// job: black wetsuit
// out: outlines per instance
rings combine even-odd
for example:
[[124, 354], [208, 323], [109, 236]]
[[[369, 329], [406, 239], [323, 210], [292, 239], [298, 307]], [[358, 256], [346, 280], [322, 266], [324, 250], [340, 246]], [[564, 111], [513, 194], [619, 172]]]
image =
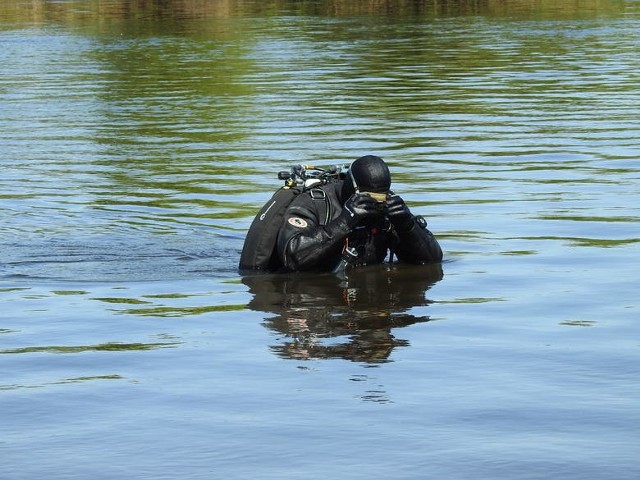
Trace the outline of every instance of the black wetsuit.
[[442, 251], [435, 237], [426, 227], [426, 222], [420, 217], [413, 216], [409, 227], [401, 230], [392, 225], [382, 212], [377, 216], [368, 219], [366, 224], [360, 224], [353, 227], [343, 220], [343, 206], [346, 200], [342, 198], [343, 182], [336, 182], [300, 194], [289, 206], [284, 216], [283, 225], [278, 235], [277, 248], [280, 259], [287, 270], [294, 271], [331, 271], [339, 264], [345, 247], [353, 247], [358, 254], [353, 264], [360, 265], [383, 263], [389, 251], [401, 261], [414, 264], [420, 264], [442, 261]]

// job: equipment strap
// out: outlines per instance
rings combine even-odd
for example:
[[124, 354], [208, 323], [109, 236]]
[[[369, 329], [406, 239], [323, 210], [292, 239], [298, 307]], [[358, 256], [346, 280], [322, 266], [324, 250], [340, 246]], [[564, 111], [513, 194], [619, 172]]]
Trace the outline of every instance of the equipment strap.
[[323, 189], [314, 188], [309, 191], [311, 198], [315, 201], [317, 201], [316, 205], [318, 209], [319, 213], [318, 217], [320, 226], [325, 226], [329, 222], [330, 218], [330, 212], [329, 201], [326, 193]]

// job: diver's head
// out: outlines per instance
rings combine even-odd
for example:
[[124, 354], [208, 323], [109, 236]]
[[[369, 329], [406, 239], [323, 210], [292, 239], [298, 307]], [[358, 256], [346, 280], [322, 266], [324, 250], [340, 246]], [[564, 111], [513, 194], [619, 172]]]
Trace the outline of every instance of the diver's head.
[[343, 198], [347, 198], [354, 193], [367, 193], [375, 199], [379, 201], [384, 201], [389, 191], [391, 184], [391, 178], [389, 169], [385, 162], [380, 157], [372, 155], [366, 155], [355, 160], [349, 168], [343, 191]]

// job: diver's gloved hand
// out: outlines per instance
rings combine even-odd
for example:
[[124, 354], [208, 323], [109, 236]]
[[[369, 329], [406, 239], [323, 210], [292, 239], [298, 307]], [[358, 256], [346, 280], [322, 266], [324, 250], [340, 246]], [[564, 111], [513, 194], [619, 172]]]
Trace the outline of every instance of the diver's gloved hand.
[[365, 220], [373, 216], [378, 215], [380, 211], [377, 206], [377, 202], [369, 195], [361, 193], [355, 193], [345, 203], [342, 214], [340, 216], [344, 218], [349, 226], [352, 227]]
[[326, 233], [333, 239], [344, 239], [350, 232], [354, 228], [359, 224], [364, 222], [375, 215], [381, 215], [380, 204], [374, 200], [371, 196], [363, 193], [355, 193], [346, 201], [339, 216], [329, 223], [325, 228]]
[[385, 202], [386, 214], [390, 221], [398, 230], [405, 231], [410, 230], [413, 225], [413, 216], [402, 198], [397, 195], [390, 195]]
[[350, 224], [355, 225], [373, 216], [377, 215], [379, 211], [377, 206], [377, 202], [369, 195], [361, 193], [356, 193], [347, 200], [344, 206], [343, 213], [347, 215]]

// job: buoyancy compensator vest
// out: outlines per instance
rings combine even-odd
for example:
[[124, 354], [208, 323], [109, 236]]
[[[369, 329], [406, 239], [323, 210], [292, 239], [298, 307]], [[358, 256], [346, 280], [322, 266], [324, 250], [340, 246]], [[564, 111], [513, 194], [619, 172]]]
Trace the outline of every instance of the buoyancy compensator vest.
[[[279, 231], [282, 225], [285, 212], [293, 200], [301, 193], [310, 191], [314, 199], [322, 200], [324, 209], [328, 209], [328, 201], [325, 194], [318, 187], [334, 181], [344, 179], [343, 167], [337, 166], [326, 169], [307, 165], [298, 165], [291, 168], [290, 172], [278, 172], [278, 178], [285, 181], [285, 185], [279, 188], [257, 213], [250, 226], [243, 247], [239, 264], [240, 270], [255, 270], [269, 272], [274, 272], [283, 267], [277, 252], [276, 244]], [[319, 191], [320, 195], [314, 193]]]

